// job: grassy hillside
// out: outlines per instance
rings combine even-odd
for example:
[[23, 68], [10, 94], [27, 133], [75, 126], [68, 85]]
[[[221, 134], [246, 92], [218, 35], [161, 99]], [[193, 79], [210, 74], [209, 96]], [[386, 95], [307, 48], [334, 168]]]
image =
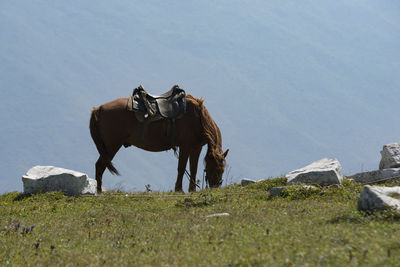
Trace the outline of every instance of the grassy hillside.
[[[0, 196], [0, 265], [20, 266], [55, 265], [80, 266], [110, 265], [119, 266], [135, 265], [172, 266], [272, 266], [313, 266], [318, 265], [353, 266], [366, 264], [370, 266], [397, 266], [400, 260], [399, 217], [391, 212], [368, 215], [357, 211], [356, 205], [362, 186], [348, 181], [342, 186], [316, 190], [311, 193], [299, 190], [290, 191], [285, 196], [271, 199], [266, 191], [273, 186], [287, 184], [283, 177], [244, 187], [233, 185], [217, 190], [207, 190], [191, 194], [161, 193], [146, 193], [128, 194], [121, 192], [106, 193], [98, 197], [68, 197], [58, 193], [50, 193], [27, 196], [14, 192]], [[216, 213], [230, 213], [229, 217], [206, 217]]]

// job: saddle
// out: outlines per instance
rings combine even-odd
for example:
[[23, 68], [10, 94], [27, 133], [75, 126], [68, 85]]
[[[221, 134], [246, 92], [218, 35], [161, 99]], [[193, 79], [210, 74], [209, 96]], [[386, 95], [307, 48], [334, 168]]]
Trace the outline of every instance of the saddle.
[[[173, 86], [169, 91], [159, 96], [150, 94], [140, 85], [139, 87], [134, 89], [128, 100], [127, 107], [128, 111], [134, 111], [136, 119], [143, 124], [140, 136], [139, 143], [143, 143], [145, 137], [147, 133], [149, 124], [154, 121], [161, 120], [165, 120], [165, 134], [171, 138], [171, 145], [175, 148], [176, 142], [177, 130], [175, 124], [175, 119], [179, 118], [182, 114], [186, 112], [186, 92], [177, 85]], [[124, 146], [126, 147], [130, 146], [129, 140]]]
[[134, 90], [128, 101], [128, 110], [136, 112], [136, 116], [139, 121], [143, 122], [149, 120], [153, 121], [160, 119], [167, 119], [174, 120], [186, 111], [186, 92], [177, 85], [174, 86], [167, 92], [158, 96], [150, 94], [140, 85], [139, 87], [134, 89]]

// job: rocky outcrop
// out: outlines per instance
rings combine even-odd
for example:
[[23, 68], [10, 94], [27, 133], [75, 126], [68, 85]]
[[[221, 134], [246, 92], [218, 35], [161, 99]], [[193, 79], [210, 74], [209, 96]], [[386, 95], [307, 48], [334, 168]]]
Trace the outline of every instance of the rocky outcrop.
[[379, 167], [380, 170], [384, 169], [393, 168], [399, 168], [400, 166], [400, 143], [391, 143], [393, 144], [388, 144], [384, 145], [382, 151], [380, 152], [382, 157], [380, 162]]
[[348, 176], [348, 178], [360, 183], [370, 183], [387, 182], [391, 182], [396, 179], [400, 178], [400, 168], [391, 168], [389, 169], [377, 170], [368, 172], [364, 172], [355, 174], [350, 176]]
[[300, 169], [289, 172], [286, 176], [288, 179], [288, 183], [300, 183], [317, 184], [323, 186], [328, 186], [334, 184], [340, 184], [343, 178], [342, 173], [342, 168], [338, 160], [325, 158], [318, 161], [312, 163]]
[[76, 196], [81, 195], [96, 195], [97, 191], [96, 188], [97, 184], [96, 180], [88, 178], [87, 174], [71, 170], [50, 166], [35, 166], [28, 171], [26, 175], [22, 176], [23, 185], [24, 189], [24, 193], [31, 194], [41, 192], [56, 191], [60, 191], [68, 195]]
[[386, 187], [372, 186], [366, 185], [363, 190], [359, 198], [358, 203], [358, 209], [361, 210], [368, 211], [381, 210], [389, 208], [400, 211], [400, 187]]

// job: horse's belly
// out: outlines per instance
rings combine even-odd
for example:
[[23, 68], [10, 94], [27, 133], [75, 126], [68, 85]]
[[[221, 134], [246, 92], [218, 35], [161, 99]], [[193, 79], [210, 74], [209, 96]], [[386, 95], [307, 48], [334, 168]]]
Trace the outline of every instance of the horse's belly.
[[147, 151], [158, 152], [165, 151], [177, 146], [176, 141], [176, 135], [172, 134], [173, 133], [168, 134], [163, 128], [159, 127], [153, 127], [158, 125], [151, 123], [148, 125], [148, 129], [144, 130], [143, 127], [137, 127], [135, 132], [134, 130], [128, 139], [124, 143], [125, 148], [132, 145]]
[[160, 152], [169, 150], [173, 148], [171, 145], [165, 146], [167, 145], [161, 146], [163, 145], [153, 146], [155, 145], [139, 144], [131, 144], [134, 145], [134, 146], [147, 151], [154, 152]]

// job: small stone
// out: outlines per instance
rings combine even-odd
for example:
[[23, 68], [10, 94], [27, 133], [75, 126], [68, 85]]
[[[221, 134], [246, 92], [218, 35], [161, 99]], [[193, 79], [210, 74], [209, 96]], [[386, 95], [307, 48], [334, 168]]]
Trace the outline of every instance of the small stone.
[[280, 196], [284, 191], [286, 187], [272, 187], [269, 191], [270, 195], [268, 196], [272, 198], [273, 197]]
[[206, 218], [219, 217], [231, 216], [230, 215], [229, 213], [215, 213], [217, 214], [213, 214], [206, 216]]
[[256, 181], [251, 179], [245, 178], [244, 177], [241, 181], [241, 185], [244, 186], [246, 186], [253, 183], [256, 183]]
[[318, 190], [318, 188], [314, 186], [310, 185], [288, 185], [290, 186], [274, 187], [269, 190], [270, 195], [268, 196], [271, 198], [278, 196], [282, 196], [288, 189], [298, 188], [300, 187], [304, 188], [308, 190]]

